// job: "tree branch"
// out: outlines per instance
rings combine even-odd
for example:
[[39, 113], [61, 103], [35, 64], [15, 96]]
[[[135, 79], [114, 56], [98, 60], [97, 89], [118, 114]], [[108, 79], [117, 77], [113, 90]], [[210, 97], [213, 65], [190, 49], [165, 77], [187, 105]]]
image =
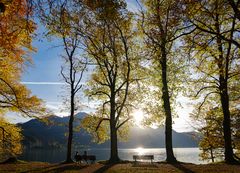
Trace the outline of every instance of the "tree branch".
[[117, 126], [117, 130], [118, 129], [131, 119], [130, 117], [126, 119], [121, 123]]
[[202, 87], [196, 94], [194, 97], [197, 97], [203, 90], [211, 88], [216, 88], [217, 89], [219, 87], [215, 86], [205, 86], [207, 87]]
[[98, 130], [100, 126], [103, 121], [110, 121], [110, 119], [108, 118], [101, 118], [97, 126], [95, 131], [99, 131]]

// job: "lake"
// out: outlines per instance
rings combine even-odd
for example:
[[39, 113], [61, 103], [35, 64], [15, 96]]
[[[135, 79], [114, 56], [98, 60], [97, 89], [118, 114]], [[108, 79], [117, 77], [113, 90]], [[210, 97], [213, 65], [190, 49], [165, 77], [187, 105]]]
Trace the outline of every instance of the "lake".
[[[25, 150], [21, 156], [20, 155], [19, 159], [30, 161], [41, 161], [45, 162], [56, 163], [64, 161], [66, 157], [66, 150], [48, 149], [32, 149], [30, 150]], [[154, 155], [154, 161], [164, 161], [166, 157], [165, 154], [165, 149], [163, 148], [136, 148], [132, 149], [119, 149], [119, 155], [120, 159], [125, 160], [133, 160], [133, 155], [136, 154], [150, 154]], [[198, 164], [200, 164], [207, 163], [200, 160], [199, 155], [200, 152], [199, 148], [174, 148], [174, 152], [175, 156], [179, 161], [193, 163]], [[89, 155], [91, 154], [96, 155], [98, 161], [99, 160], [105, 160], [109, 159], [110, 154], [110, 150], [108, 149], [86, 149], [86, 150]], [[82, 155], [84, 151], [85, 150], [80, 150], [82, 151], [77, 151]]]

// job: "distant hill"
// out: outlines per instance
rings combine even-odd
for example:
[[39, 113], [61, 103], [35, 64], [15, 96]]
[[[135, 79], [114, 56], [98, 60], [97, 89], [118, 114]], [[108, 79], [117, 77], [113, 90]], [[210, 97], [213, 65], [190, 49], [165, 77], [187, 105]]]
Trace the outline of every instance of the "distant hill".
[[[67, 142], [67, 137], [66, 135], [68, 130], [67, 126], [69, 117], [65, 117], [49, 116], [50, 124], [46, 125], [46, 124], [36, 119], [33, 119], [25, 123], [17, 124], [23, 129], [24, 140], [23, 142], [25, 147], [32, 148], [60, 148], [65, 146]], [[148, 128], [143, 128], [135, 127], [130, 130], [129, 140], [126, 142], [119, 142], [119, 148], [135, 148], [140, 146], [146, 148], [165, 147], [165, 135], [164, 127], [156, 129]], [[194, 133], [179, 133], [173, 130], [173, 147], [197, 147], [199, 140], [198, 134]], [[80, 132], [74, 132], [74, 137], [73, 141], [75, 146], [91, 147], [96, 148], [109, 148], [110, 144], [109, 141], [102, 144], [97, 144], [92, 142], [91, 136], [85, 131], [81, 128]], [[80, 123], [80, 119], [87, 115], [85, 113], [81, 112], [75, 115], [74, 127]], [[193, 139], [195, 135], [197, 138]]]

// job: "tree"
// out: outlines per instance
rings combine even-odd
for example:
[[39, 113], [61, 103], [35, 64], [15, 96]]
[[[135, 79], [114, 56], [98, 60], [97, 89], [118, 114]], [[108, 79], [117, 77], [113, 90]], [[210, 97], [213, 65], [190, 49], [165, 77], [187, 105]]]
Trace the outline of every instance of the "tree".
[[73, 161], [71, 157], [72, 151], [73, 127], [74, 118], [75, 112], [79, 105], [77, 105], [77, 93], [81, 90], [83, 86], [81, 82], [83, 78], [87, 65], [87, 58], [85, 58], [80, 50], [84, 48], [82, 43], [83, 37], [78, 30], [82, 25], [80, 27], [79, 23], [81, 22], [84, 15], [84, 11], [81, 6], [77, 6], [75, 9], [71, 1], [65, 1], [61, 2], [47, 1], [47, 4], [49, 8], [49, 11], [45, 11], [44, 5], [41, 11], [41, 16], [43, 23], [47, 24], [47, 27], [49, 31], [49, 35], [58, 36], [62, 41], [65, 52], [63, 56], [64, 64], [61, 68], [61, 74], [68, 87], [68, 91], [69, 95], [67, 100], [66, 98], [67, 107], [70, 111], [70, 116], [68, 126], [68, 135], [67, 154], [65, 163], [69, 163]]
[[42, 114], [45, 110], [42, 104], [42, 101], [35, 96], [31, 96], [31, 92], [23, 85], [20, 82], [21, 75], [26, 65], [31, 62], [31, 58], [28, 56], [30, 52], [34, 50], [31, 45], [32, 38], [35, 27], [35, 24], [30, 19], [26, 19], [26, 16], [30, 13], [32, 9], [28, 8], [27, 1], [13, 0], [10, 4], [6, 5], [4, 13], [0, 14], [0, 51], [0, 67], [1, 65], [0, 74], [0, 84], [1, 82], [0, 91], [0, 108], [1, 113], [12, 111], [23, 113], [22, 115], [33, 116], [37, 114]]
[[237, 17], [238, 20], [240, 20], [240, 12], [239, 7], [240, 1], [238, 0], [237, 1], [231, 0], [227, 0], [227, 1], [231, 6], [234, 12], [236, 17]]
[[[184, 26], [182, 18], [182, 5], [181, 1], [173, 1], [175, 0], [167, 1], [156, 0], [152, 1], [148, 0], [144, 0], [143, 3], [145, 6], [145, 10], [142, 9], [142, 13], [140, 24], [144, 35], [146, 50], [151, 61], [150, 66], [152, 69], [155, 83], [152, 89], [156, 93], [155, 97], [158, 102], [151, 104], [151, 108], [150, 112], [154, 112], [158, 114], [159, 118], [163, 113], [165, 117], [165, 134], [167, 162], [176, 162], [172, 147], [172, 111], [170, 102], [177, 93], [177, 85], [179, 85], [177, 76], [181, 74], [182, 70], [182, 66], [181, 62], [185, 63], [179, 59], [178, 60], [180, 51], [179, 52], [178, 46], [175, 41], [183, 35], [187, 34], [188, 32], [192, 32], [190, 26]], [[180, 68], [176, 68], [177, 64], [181, 66]], [[184, 29], [186, 29], [187, 33], [183, 33]], [[162, 105], [162, 108], [159, 106]]]
[[[86, 43], [88, 55], [96, 65], [90, 81], [88, 83], [87, 95], [99, 102], [99, 106], [94, 116], [89, 119], [98, 123], [94, 123], [96, 131], [100, 132], [109, 131], [110, 135], [111, 149], [109, 162], [113, 163], [119, 161], [118, 150], [118, 136], [123, 128], [131, 118], [130, 114], [131, 110], [131, 99], [133, 99], [133, 95], [131, 95], [131, 90], [134, 86], [134, 76], [133, 68], [137, 62], [136, 57], [138, 55], [134, 55], [134, 43], [133, 41], [134, 33], [132, 29], [132, 14], [127, 11], [125, 2], [120, 1], [96, 1], [99, 2], [95, 4], [89, 3], [88, 5], [92, 12], [88, 21], [86, 21], [88, 28], [86, 33]], [[102, 127], [105, 123], [109, 127]], [[98, 136], [102, 134], [98, 132]]]
[[[217, 0], [210, 1], [194, 1], [187, 3], [188, 21], [196, 27], [195, 32], [188, 36], [188, 44], [192, 50], [190, 54], [194, 57], [192, 63], [195, 68], [196, 75], [191, 77], [196, 84], [194, 90], [198, 94], [194, 95], [202, 101], [198, 109], [200, 110], [202, 106], [207, 100], [211, 100], [212, 95], [212, 100], [219, 99], [224, 117], [223, 120], [225, 159], [226, 163], [235, 163], [234, 155], [232, 146], [231, 127], [230, 103], [237, 100], [235, 88], [239, 86], [239, 64], [238, 51], [239, 47], [230, 40], [234, 40], [237, 38], [236, 31], [239, 26], [236, 22], [236, 17], [233, 13], [229, 5], [227, 5], [225, 1]], [[194, 9], [191, 7], [194, 6]], [[193, 83], [191, 83], [192, 87]]]
[[236, 152], [234, 153], [234, 157], [239, 160], [240, 160], [240, 112], [239, 108], [234, 108], [232, 109], [231, 110], [232, 129], [232, 136], [233, 144], [233, 148]]
[[202, 138], [199, 144], [200, 151], [201, 149], [203, 153], [200, 153], [200, 157], [204, 160], [210, 160], [215, 163], [216, 159], [222, 159], [224, 155], [223, 153], [224, 149], [224, 145], [223, 132], [222, 123], [223, 117], [221, 111], [222, 110], [217, 107], [213, 108], [205, 106], [203, 111], [202, 109], [200, 115], [196, 110], [195, 114], [192, 114], [192, 118], [193, 118], [196, 125], [196, 121], [198, 125], [197, 130], [202, 134]]
[[[30, 91], [21, 83], [21, 75], [27, 65], [27, 64], [31, 63], [31, 59], [29, 55], [34, 49], [31, 45], [34, 29], [35, 31], [35, 25], [33, 21], [29, 18], [33, 9], [28, 7], [27, 1], [19, 0], [13, 0], [11, 2], [4, 4], [4, 10], [0, 15], [0, 85], [0, 113], [3, 117], [7, 112], [15, 112], [19, 113], [23, 116], [34, 117], [38, 117], [45, 114], [45, 109], [43, 105], [42, 101], [35, 96], [32, 96]], [[1, 149], [1, 155], [5, 153], [5, 156], [15, 156], [21, 153], [21, 142], [20, 144], [22, 138], [20, 129], [14, 125], [10, 124], [2, 117], [1, 116], [0, 123], [0, 128], [1, 134], [0, 138], [1, 142], [0, 151]]]
[[22, 139], [21, 129], [15, 125], [9, 123], [2, 117], [0, 117], [0, 160], [2, 160], [6, 159], [10, 157], [16, 157], [17, 155], [22, 153], [22, 147], [21, 143]]
[[[218, 32], [210, 27], [200, 27], [200, 25], [195, 25], [198, 29], [202, 29], [201, 30], [210, 34], [218, 36], [218, 37], [227, 42], [229, 42], [236, 46], [236, 47], [240, 48], [239, 39], [239, 38], [235, 36], [233, 37], [228, 37], [228, 34], [227, 36], [226, 31], [222, 32]], [[239, 10], [237, 9], [240, 1], [237, 1], [236, 3], [232, 0], [228, 0], [226, 1], [219, 1], [220, 3], [224, 3], [224, 7], [229, 13], [229, 17], [231, 18], [235, 18], [239, 20], [240, 18], [238, 17], [240, 17], [238, 13], [239, 13]], [[210, 2], [202, 0], [201, 2], [200, 0], [200, 7], [202, 6], [206, 6], [210, 4], [212, 4], [212, 2]], [[238, 27], [234, 27], [236, 28], [232, 28], [232, 32], [235, 33], [239, 33]], [[186, 1], [186, 4], [196, 4], [194, 1], [190, 2], [191, 1]], [[206, 11], [206, 12], [210, 13], [209, 9], [205, 9]], [[188, 14], [187, 10], [186, 9], [185, 13]], [[192, 10], [196, 13], [197, 12], [196, 10]], [[186, 21], [187, 23], [187, 20]]]
[[[203, 136], [199, 144], [200, 150], [202, 150], [202, 153], [200, 155], [203, 160], [210, 160], [215, 163], [216, 159], [221, 160], [224, 158], [224, 137], [222, 124], [223, 122], [223, 114], [221, 108], [219, 105], [213, 108], [212, 109], [211, 104], [210, 102], [209, 106], [205, 106], [201, 113], [196, 112], [192, 116], [194, 120], [195, 124], [197, 122], [198, 126], [197, 129]], [[233, 148], [237, 151], [239, 151], [239, 146], [240, 148], [239, 141], [240, 137], [238, 131], [239, 133], [239, 109], [233, 108], [231, 108], [232, 133], [233, 138], [232, 139]], [[235, 155], [236, 159], [238, 156]]]

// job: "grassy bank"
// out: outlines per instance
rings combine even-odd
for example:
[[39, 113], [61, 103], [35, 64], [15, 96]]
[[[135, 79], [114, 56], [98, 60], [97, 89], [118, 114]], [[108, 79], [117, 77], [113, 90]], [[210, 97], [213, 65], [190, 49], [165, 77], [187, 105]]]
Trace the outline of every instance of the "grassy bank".
[[89, 165], [85, 164], [75, 164], [77, 163], [69, 164], [52, 164], [41, 162], [20, 162], [12, 164], [0, 164], [0, 172], [3, 173], [15, 172], [28, 173], [34, 172], [35, 173], [39, 173], [43, 172], [48, 173], [57, 173], [61, 172], [70, 173], [78, 172], [85, 173], [89, 173], [94, 172], [99, 173], [103, 172], [110, 173], [162, 173], [168, 172], [175, 173], [181, 173], [183, 172], [190, 173], [240, 173], [240, 165], [229, 165], [222, 163], [215, 164], [199, 165], [187, 163], [174, 164], [158, 163], [143, 163], [135, 164], [132, 162], [110, 165], [99, 163]]

